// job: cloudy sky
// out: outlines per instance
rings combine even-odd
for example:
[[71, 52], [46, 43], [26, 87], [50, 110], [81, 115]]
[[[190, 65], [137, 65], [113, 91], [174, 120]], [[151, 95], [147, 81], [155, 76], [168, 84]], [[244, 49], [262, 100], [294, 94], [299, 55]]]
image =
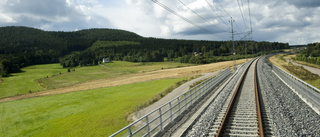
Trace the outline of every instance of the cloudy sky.
[[[173, 38], [184, 39], [215, 40], [231, 40], [231, 29], [230, 18], [232, 17], [234, 21], [235, 40], [239, 40], [245, 37], [258, 41], [272, 41], [285, 42], [292, 45], [316, 42], [320, 42], [320, 0], [224, 0], [132, 0], [0, 0], [0, 26], [25, 26], [32, 27], [44, 30], [57, 31], [73, 31], [91, 28], [113, 28], [131, 31], [145, 37]], [[252, 27], [252, 36], [248, 34]], [[251, 15], [249, 17], [249, 8]]]

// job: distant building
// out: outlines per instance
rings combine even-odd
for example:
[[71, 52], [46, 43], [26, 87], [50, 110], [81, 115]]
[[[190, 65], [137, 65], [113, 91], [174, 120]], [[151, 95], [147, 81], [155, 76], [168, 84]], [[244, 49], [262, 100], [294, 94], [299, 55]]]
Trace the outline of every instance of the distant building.
[[201, 55], [203, 53], [194, 52], [193, 55], [196, 56]]
[[109, 63], [110, 61], [110, 59], [108, 58], [103, 58], [102, 62], [105, 63]]

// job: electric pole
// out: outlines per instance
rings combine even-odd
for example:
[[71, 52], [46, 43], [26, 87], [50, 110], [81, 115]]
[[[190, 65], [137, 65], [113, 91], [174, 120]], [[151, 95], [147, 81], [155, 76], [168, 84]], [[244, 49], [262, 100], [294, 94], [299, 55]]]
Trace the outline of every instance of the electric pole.
[[231, 20], [229, 22], [231, 23], [232, 37], [233, 52], [233, 63], [234, 63], [233, 67], [234, 71], [236, 70], [236, 66], [235, 53], [236, 55], [235, 50], [234, 40], [234, 36], [233, 23], [234, 21], [231, 16]]
[[247, 40], [245, 38], [245, 53], [246, 61], [248, 61], [247, 56]]

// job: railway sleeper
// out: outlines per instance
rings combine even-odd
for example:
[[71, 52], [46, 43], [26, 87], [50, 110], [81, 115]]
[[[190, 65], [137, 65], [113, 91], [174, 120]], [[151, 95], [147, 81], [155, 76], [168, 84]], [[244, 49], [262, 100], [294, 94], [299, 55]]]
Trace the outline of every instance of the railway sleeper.
[[235, 110], [231, 111], [231, 114], [235, 114], [234, 113], [241, 115], [255, 115], [256, 113], [255, 114], [255, 109], [246, 109], [244, 110]]
[[235, 113], [231, 113], [231, 116], [229, 117], [233, 117], [246, 118], [256, 118], [257, 120], [257, 115], [255, 114], [245, 114]]
[[257, 122], [257, 117], [253, 116], [232, 116], [227, 119], [232, 120], [248, 120], [252, 121], [256, 120]]
[[228, 119], [227, 124], [239, 124], [243, 123], [244, 124], [249, 124], [247, 123], [251, 124], [255, 124], [258, 125], [258, 121], [256, 120], [250, 120], [252, 121], [244, 120], [246, 121], [242, 120], [229, 120]]
[[256, 127], [254, 130], [245, 130], [241, 129], [243, 130], [229, 129], [225, 129], [224, 132], [225, 133], [242, 134], [253, 135], [258, 135], [258, 131]]
[[258, 129], [257, 126], [240, 126], [234, 125], [230, 125], [225, 127], [228, 129], [239, 129], [252, 130], [257, 130]]
[[259, 137], [259, 135], [255, 135], [241, 134], [237, 134], [227, 133], [223, 136], [230, 136], [243, 137]]

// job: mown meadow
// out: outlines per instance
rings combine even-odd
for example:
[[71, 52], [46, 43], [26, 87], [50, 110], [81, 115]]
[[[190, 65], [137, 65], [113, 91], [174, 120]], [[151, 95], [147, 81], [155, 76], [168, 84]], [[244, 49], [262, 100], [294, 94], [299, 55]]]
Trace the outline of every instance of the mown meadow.
[[183, 78], [176, 79], [165, 79], [132, 84], [118, 86], [84, 91], [74, 92], [49, 96], [0, 103], [0, 125], [1, 129], [0, 132], [1, 136], [8, 136], [12, 137], [17, 136], [98, 136], [108, 136], [120, 129], [128, 124], [127, 118], [128, 114], [134, 112], [135, 107], [144, 103], [170, 86], [179, 81], [183, 80]]
[[62, 67], [58, 64], [48, 64], [44, 65], [36, 65], [23, 68], [21, 73], [13, 73], [8, 77], [3, 77], [0, 86], [0, 98], [17, 95], [21, 94], [25, 94], [33, 92], [37, 92], [45, 89], [37, 83], [36, 80], [42, 78], [49, 76], [52, 77], [53, 75], [57, 75], [61, 73], [66, 73], [67, 71], [66, 69], [62, 69]]
[[164, 69], [180, 67], [191, 66], [193, 65], [191, 64], [172, 62], [161, 62], [137, 63], [122, 61], [113, 61], [115, 62], [102, 64], [98, 66], [75, 67], [70, 69], [70, 72], [68, 72], [68, 68], [63, 68], [58, 64], [52, 64], [36, 65], [23, 68], [21, 73], [12, 73], [11, 76], [2, 78], [2, 81], [0, 85], [0, 98], [2, 98], [16, 95], [25, 94], [42, 91], [48, 89], [52, 89], [70, 86], [76, 84], [87, 81], [105, 78], [111, 78], [123, 75], [129, 74], [140, 73], [157, 70]]

